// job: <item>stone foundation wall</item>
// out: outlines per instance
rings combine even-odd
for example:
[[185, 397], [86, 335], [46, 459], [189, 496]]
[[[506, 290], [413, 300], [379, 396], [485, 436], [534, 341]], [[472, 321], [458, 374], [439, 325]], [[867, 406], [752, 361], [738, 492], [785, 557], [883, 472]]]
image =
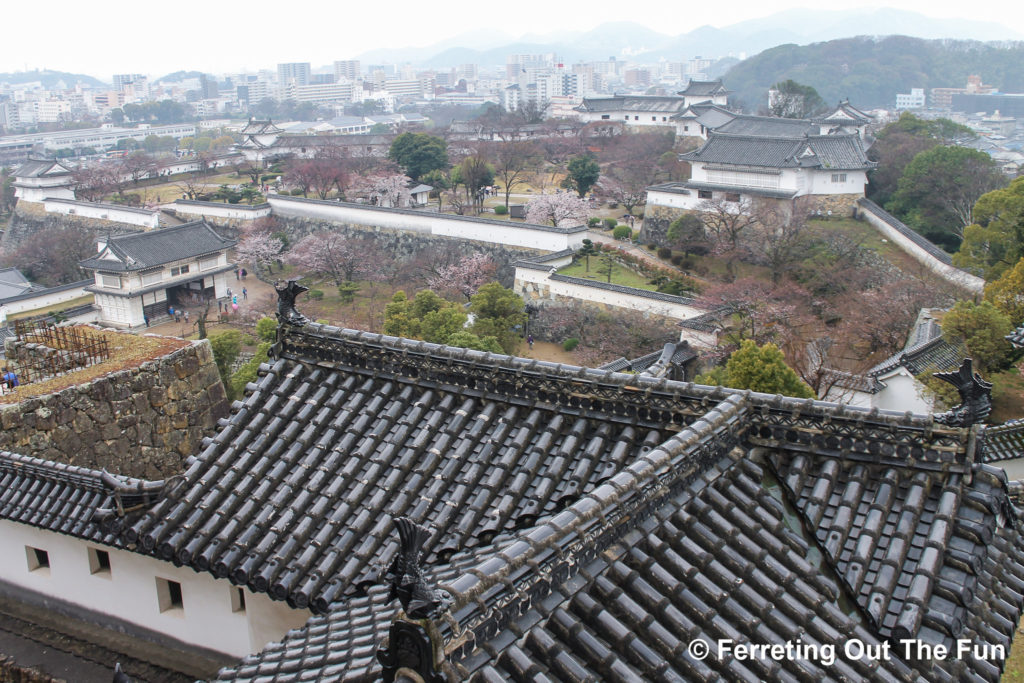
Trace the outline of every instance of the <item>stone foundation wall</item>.
[[0, 449], [55, 461], [149, 479], [160, 479], [182, 472], [186, 457], [199, 452], [202, 438], [216, 434], [216, 420], [229, 414], [229, 404], [215, 364], [209, 342], [202, 340], [134, 368], [117, 371], [55, 393], [27, 398], [17, 403], [0, 406]]
[[653, 243], [659, 246], [669, 246], [667, 235], [668, 229], [672, 222], [689, 211], [680, 208], [651, 204], [646, 204], [642, 229], [639, 236], [639, 241], [645, 244]]
[[99, 234], [110, 235], [134, 234], [143, 231], [137, 226], [101, 219], [54, 213], [46, 213], [43, 203], [18, 201], [12, 213], [0, 244], [0, 250], [7, 252], [14, 250], [26, 239], [37, 232], [52, 228], [76, 227], [93, 235]]
[[856, 194], [846, 194], [844, 195], [811, 195], [800, 197], [797, 201], [801, 202], [802, 208], [807, 208], [808, 211], [819, 211], [823, 214], [835, 217], [854, 217], [858, 200], [864, 195]]

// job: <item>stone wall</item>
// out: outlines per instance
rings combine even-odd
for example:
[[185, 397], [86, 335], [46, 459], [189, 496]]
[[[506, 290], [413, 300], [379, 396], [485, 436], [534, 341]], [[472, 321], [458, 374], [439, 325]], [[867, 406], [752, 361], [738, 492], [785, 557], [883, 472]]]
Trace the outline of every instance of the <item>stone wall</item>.
[[669, 246], [667, 235], [670, 224], [688, 211], [684, 209], [648, 203], [645, 208], [642, 230], [639, 236], [639, 241], [646, 244], [653, 243], [659, 246]]
[[217, 419], [228, 416], [229, 404], [215, 364], [209, 342], [202, 340], [134, 368], [117, 371], [55, 393], [29, 397], [19, 402], [0, 406], [0, 449], [60, 462], [142, 478], [161, 479], [183, 471], [185, 458], [200, 451], [202, 437], [215, 435]]
[[18, 247], [22, 242], [33, 234], [51, 228], [77, 227], [91, 234], [109, 234], [113, 235], [134, 234], [143, 231], [136, 226], [103, 219], [53, 213], [46, 213], [43, 203], [18, 201], [12, 213], [0, 244], [0, 250], [8, 253]]

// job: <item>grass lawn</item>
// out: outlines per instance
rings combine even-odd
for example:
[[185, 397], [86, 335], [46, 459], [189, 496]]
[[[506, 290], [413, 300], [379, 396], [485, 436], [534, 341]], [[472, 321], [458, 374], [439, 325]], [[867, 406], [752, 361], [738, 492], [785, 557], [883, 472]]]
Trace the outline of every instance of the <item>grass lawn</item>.
[[[614, 266], [610, 283], [653, 291], [657, 289], [654, 285], [649, 284], [648, 279], [632, 270], [617, 263]], [[560, 269], [559, 273], [563, 275], [607, 282], [607, 275], [598, 272], [600, 261], [600, 257], [592, 257], [590, 261], [590, 269], [587, 273], [585, 259]]]
[[10, 315], [7, 320], [14, 320], [32, 317], [46, 314], [82, 305], [93, 303], [94, 299], [93, 294], [88, 294], [78, 298], [45, 307]]

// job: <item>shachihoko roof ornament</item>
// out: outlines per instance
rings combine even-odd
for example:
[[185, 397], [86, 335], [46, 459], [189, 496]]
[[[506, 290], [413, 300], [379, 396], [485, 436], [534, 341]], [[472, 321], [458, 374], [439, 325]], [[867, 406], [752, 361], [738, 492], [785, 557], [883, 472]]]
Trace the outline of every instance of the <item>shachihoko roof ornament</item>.
[[934, 377], [941, 379], [956, 387], [961, 399], [960, 405], [956, 406], [945, 412], [934, 416], [935, 421], [949, 426], [960, 427], [967, 427], [984, 421], [991, 411], [991, 394], [992, 384], [982, 379], [980, 375], [972, 370], [972, 358], [965, 358], [956, 372], [934, 373]]
[[299, 284], [298, 279], [290, 279], [282, 286], [280, 281], [275, 282], [274, 286], [278, 296], [278, 303], [277, 318], [280, 323], [288, 323], [294, 325], [304, 325], [310, 321], [296, 309], [296, 299], [299, 294], [308, 291], [308, 287]]

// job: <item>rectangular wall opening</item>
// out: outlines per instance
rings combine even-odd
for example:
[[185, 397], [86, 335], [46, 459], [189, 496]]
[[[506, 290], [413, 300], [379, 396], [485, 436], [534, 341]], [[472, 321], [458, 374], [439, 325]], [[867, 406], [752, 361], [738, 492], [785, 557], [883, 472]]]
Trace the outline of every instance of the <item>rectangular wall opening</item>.
[[90, 569], [91, 574], [106, 578], [110, 578], [110, 557], [108, 552], [104, 550], [91, 547], [87, 549]]
[[183, 615], [183, 601], [182, 588], [180, 583], [172, 580], [157, 577], [156, 582], [158, 599], [160, 612], [164, 613], [169, 612]]
[[40, 571], [48, 574], [50, 566], [48, 551], [28, 546], [26, 546], [26, 553], [28, 568], [31, 572]]
[[231, 604], [232, 612], [237, 613], [246, 611], [245, 595], [243, 587], [231, 587]]

